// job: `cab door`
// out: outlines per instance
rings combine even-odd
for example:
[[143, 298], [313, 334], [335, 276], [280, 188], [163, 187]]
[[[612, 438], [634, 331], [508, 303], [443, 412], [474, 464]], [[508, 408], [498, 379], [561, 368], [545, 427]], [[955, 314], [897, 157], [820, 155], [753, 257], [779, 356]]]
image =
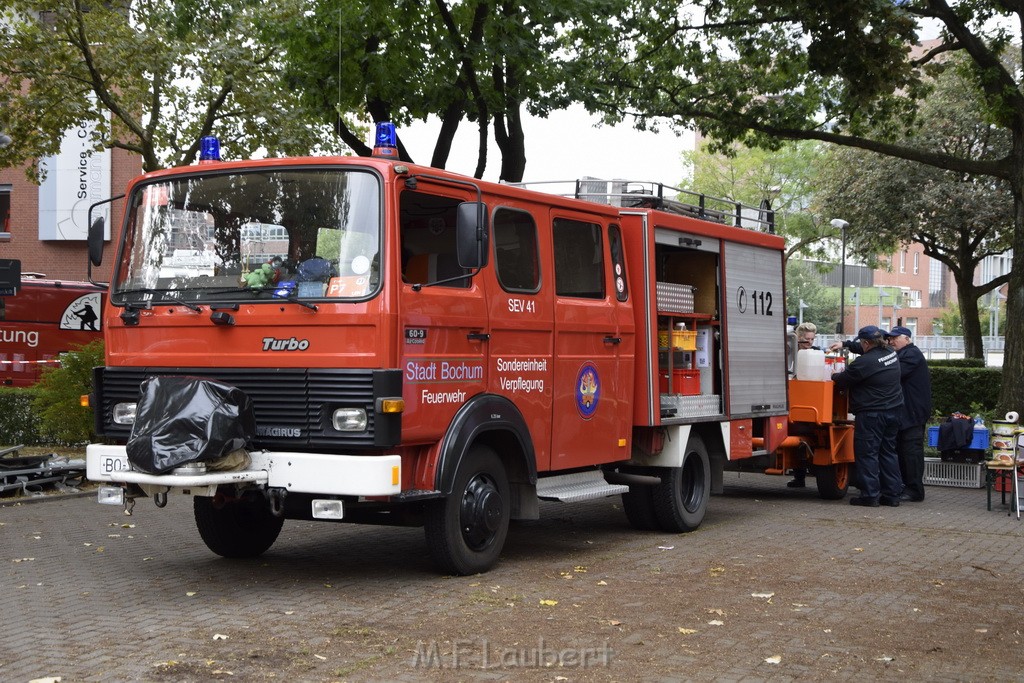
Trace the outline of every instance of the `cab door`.
[[538, 235], [538, 214], [542, 224], [547, 218], [546, 207], [527, 204], [522, 206], [498, 206], [492, 216], [493, 268], [486, 269], [482, 275], [487, 281], [490, 334], [489, 348], [490, 392], [504, 396], [514, 403], [526, 422], [533, 444], [537, 469], [542, 472], [550, 469], [553, 389], [553, 285], [549, 260], [542, 257], [541, 242]]
[[[559, 211], [551, 216], [551, 242], [554, 265], [555, 292], [554, 305], [554, 399], [552, 419], [552, 469], [558, 470], [629, 459], [631, 431], [634, 336], [634, 324], [628, 295], [618, 228], [592, 216], [571, 214]], [[610, 242], [618, 249], [617, 259], [611, 257]]]

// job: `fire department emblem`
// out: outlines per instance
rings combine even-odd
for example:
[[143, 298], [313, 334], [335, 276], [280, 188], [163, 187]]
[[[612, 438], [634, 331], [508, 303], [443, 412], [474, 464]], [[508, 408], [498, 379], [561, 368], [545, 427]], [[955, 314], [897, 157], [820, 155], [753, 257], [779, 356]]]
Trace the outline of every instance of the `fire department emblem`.
[[575, 396], [578, 413], [585, 419], [591, 419], [597, 410], [600, 397], [601, 388], [598, 370], [592, 362], [586, 362], [581, 367], [577, 376]]

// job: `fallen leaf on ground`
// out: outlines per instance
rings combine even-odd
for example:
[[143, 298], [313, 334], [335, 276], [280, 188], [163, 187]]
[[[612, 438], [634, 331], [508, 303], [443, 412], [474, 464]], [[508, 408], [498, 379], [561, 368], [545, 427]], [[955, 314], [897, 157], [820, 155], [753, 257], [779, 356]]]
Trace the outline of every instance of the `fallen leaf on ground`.
[[724, 622], [720, 620], [711, 620], [707, 622], [710, 625], [719, 626], [723, 626]]
[[751, 597], [759, 598], [770, 599], [775, 595], [772, 591], [768, 593], [751, 593]]
[[726, 569], [723, 567], [713, 567], [709, 569], [710, 576], [717, 576], [725, 573]]
[[596, 583], [600, 586], [604, 586], [608, 585], [606, 581], [602, 580]]
[[191, 597], [195, 596], [198, 593], [195, 591], [188, 591], [190, 592], [186, 592], [186, 596]]
[[670, 550], [674, 549], [675, 546], [658, 546], [658, 549], [661, 550]]
[[546, 599], [541, 599], [539, 602], [540, 605], [545, 606], [553, 606], [558, 604], [558, 601], [554, 600]]
[[766, 663], [775, 665], [780, 664], [781, 660], [781, 655], [777, 655], [768, 657], [764, 660]]
[[697, 633], [697, 629], [691, 629], [682, 627], [678, 627], [678, 632], [685, 635], [689, 635]]
[[316, 654], [314, 654], [314, 657], [320, 660], [325, 661], [327, 660], [327, 657]]
[[229, 636], [222, 634], [214, 634], [213, 639], [213, 640], [217, 641], [218, 640], [227, 640]]
[[876, 658], [875, 657], [875, 661], [886, 662], [890, 662], [894, 661], [894, 658], [889, 656], [884, 656]]
[[726, 616], [726, 612], [724, 610], [716, 608], [710, 608], [705, 610], [709, 614], [713, 614], [721, 616]]

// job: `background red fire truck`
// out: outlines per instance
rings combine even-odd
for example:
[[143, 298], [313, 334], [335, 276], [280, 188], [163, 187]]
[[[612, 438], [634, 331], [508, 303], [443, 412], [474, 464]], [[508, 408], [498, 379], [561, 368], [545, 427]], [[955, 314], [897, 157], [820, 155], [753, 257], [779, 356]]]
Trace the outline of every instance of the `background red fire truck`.
[[0, 296], [0, 386], [30, 386], [38, 381], [44, 368], [58, 366], [60, 354], [74, 350], [102, 337], [102, 321], [100, 317], [102, 309], [103, 289], [90, 283], [54, 280], [26, 273], [18, 287], [11, 286], [6, 296]]
[[[538, 518], [541, 500], [571, 501], [620, 494], [629, 520], [636, 528], [680, 532], [698, 528], [725, 469], [815, 467], [823, 497], [842, 497], [851, 454], [844, 402], [827, 381], [796, 390], [799, 428], [791, 428], [787, 356], [796, 356], [787, 334], [783, 290], [783, 244], [764, 212], [649, 183], [584, 181], [535, 189], [490, 183], [394, 160], [394, 155], [219, 162], [211, 146], [200, 165], [148, 174], [132, 182], [104, 319], [106, 366], [96, 370], [93, 402], [103, 443], [88, 446], [88, 477], [102, 483], [100, 502], [130, 506], [143, 495], [164, 506], [172, 496], [191, 495], [200, 536], [213, 551], [227, 557], [254, 557], [271, 547], [286, 518], [424, 525], [430, 551], [442, 571], [464, 574], [488, 570], [499, 558], [510, 520]], [[101, 225], [91, 235], [91, 254], [99, 255]]]

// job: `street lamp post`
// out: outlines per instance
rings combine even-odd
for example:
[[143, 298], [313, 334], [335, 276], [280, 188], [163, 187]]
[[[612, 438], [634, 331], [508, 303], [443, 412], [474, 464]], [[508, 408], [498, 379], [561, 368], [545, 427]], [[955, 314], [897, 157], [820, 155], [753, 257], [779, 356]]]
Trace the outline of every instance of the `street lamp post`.
[[847, 230], [850, 224], [845, 220], [836, 218], [830, 221], [831, 226], [837, 229], [841, 230], [842, 238], [841, 265], [841, 283], [840, 290], [841, 294], [840, 311], [840, 319], [837, 327], [837, 331], [840, 336], [844, 336], [845, 300], [845, 276], [846, 260]]
[[855, 303], [855, 329], [860, 329], [859, 318], [859, 313], [861, 301], [861, 290], [859, 286], [851, 285], [851, 287], [854, 291], [853, 296]]

